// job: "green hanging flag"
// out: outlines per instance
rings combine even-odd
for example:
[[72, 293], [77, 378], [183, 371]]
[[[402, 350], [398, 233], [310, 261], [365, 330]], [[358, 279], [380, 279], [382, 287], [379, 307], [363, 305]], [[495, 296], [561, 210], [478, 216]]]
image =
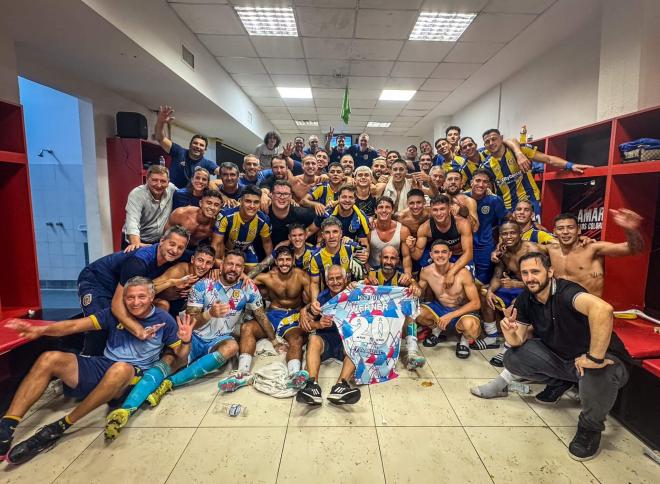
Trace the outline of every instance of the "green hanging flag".
[[346, 87], [345, 89], [342, 108], [341, 114], [341, 118], [344, 122], [347, 126], [348, 125], [351, 112], [350, 103], [348, 93], [348, 88]]

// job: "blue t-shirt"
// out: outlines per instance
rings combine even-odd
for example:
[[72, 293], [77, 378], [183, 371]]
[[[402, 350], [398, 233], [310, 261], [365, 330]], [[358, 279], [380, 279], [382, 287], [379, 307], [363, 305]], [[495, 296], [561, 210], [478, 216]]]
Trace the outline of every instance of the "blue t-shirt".
[[340, 162], [341, 158], [345, 155], [351, 153], [349, 153], [347, 148], [344, 148], [344, 151], [340, 152], [336, 147], [333, 147], [329, 155], [329, 163], [338, 162]]
[[204, 158], [197, 160], [192, 160], [189, 156], [189, 150], [173, 142], [169, 153], [172, 159], [170, 167], [170, 181], [179, 188], [184, 188], [193, 176], [195, 168], [199, 166], [207, 169], [209, 173], [214, 174], [218, 167], [216, 163], [211, 160]]
[[189, 206], [193, 206], [198, 207], [201, 200], [201, 196], [197, 197], [193, 194], [192, 190], [186, 187], [178, 189], [174, 192], [173, 197], [172, 210], [182, 207]]
[[153, 338], [142, 340], [138, 339], [123, 327], [112, 313], [110, 307], [90, 316], [97, 330], [106, 330], [108, 334], [104, 356], [114, 361], [129, 363], [142, 369], [148, 369], [159, 360], [162, 349], [166, 346], [174, 348], [180, 345], [182, 341], [177, 337], [178, 326], [174, 318], [165, 311], [159, 308], [153, 307], [152, 311], [145, 319], [136, 319], [143, 327], [147, 328], [156, 324], [165, 323], [165, 326], [158, 330]]
[[247, 180], [244, 174], [242, 174], [238, 181], [240, 187], [244, 187], [249, 185], [253, 185], [258, 186], [268, 177], [272, 175], [273, 173], [271, 169], [263, 169], [258, 172], [255, 180]]
[[[474, 245], [475, 249], [480, 248], [488, 248], [493, 247], [497, 244], [493, 236], [493, 229], [498, 227], [506, 219], [506, 210], [502, 198], [498, 196], [486, 194], [482, 199], [476, 200], [477, 204], [477, 211], [479, 222], [479, 229], [474, 234]], [[472, 196], [471, 192], [467, 192], [467, 196]]]
[[374, 159], [378, 157], [379, 155], [377, 151], [373, 149], [368, 148], [365, 152], [360, 151], [360, 147], [356, 144], [357, 145], [353, 145], [346, 150], [346, 153], [352, 155], [354, 162], [354, 168], [359, 168], [357, 167], [364, 166], [371, 167]]

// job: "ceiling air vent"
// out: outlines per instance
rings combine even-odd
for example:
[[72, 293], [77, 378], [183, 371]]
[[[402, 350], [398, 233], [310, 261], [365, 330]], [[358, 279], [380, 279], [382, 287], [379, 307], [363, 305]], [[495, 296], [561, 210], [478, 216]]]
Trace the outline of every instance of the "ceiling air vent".
[[190, 67], [194, 69], [195, 65], [195, 61], [194, 54], [189, 50], [182, 44], [182, 58]]

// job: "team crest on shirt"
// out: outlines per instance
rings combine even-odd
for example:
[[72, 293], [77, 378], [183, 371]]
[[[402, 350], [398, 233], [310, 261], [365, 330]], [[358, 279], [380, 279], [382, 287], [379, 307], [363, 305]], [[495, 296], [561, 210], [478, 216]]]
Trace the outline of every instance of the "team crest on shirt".
[[487, 215], [488, 214], [490, 210], [490, 206], [485, 205], [481, 207], [481, 213], [485, 215]]
[[236, 289], [234, 291], [233, 289], [232, 296], [230, 296], [234, 299], [240, 299], [241, 297], [241, 291]]
[[343, 265], [348, 264], [349, 262], [349, 261], [348, 257], [341, 257], [340, 259], [340, 263]]
[[116, 329], [120, 330], [124, 330], [124, 328], [123, 324], [119, 322], [116, 326]]
[[84, 295], [81, 302], [82, 304], [82, 306], [88, 306], [92, 301], [92, 294], [90, 293]]

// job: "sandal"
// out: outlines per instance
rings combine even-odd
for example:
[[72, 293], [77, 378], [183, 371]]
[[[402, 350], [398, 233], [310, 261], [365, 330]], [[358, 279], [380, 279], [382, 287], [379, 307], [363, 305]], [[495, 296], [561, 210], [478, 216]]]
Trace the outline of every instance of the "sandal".
[[456, 348], [455, 353], [457, 357], [461, 359], [465, 359], [469, 357], [470, 355], [470, 350], [468, 346], [462, 345], [459, 340], [456, 346]]
[[426, 347], [435, 347], [439, 343], [446, 340], [447, 338], [445, 334], [435, 335], [431, 333], [430, 335], [426, 337], [422, 344]]

